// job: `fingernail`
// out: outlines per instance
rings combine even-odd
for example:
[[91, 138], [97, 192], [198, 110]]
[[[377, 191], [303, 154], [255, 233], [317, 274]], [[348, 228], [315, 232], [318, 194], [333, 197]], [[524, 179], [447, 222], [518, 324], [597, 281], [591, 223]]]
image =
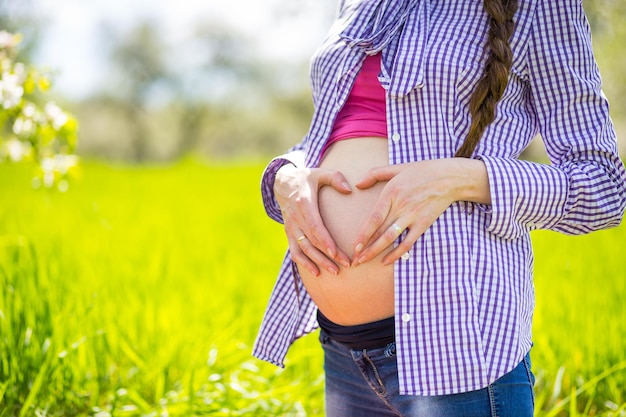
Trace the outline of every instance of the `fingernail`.
[[331, 258], [334, 258], [336, 256], [336, 252], [332, 248], [328, 248], [327, 251], [327, 252]]
[[362, 243], [358, 243], [356, 247], [355, 248], [355, 252], [359, 252], [363, 249], [363, 245]]
[[339, 271], [338, 272], [337, 268], [333, 267], [329, 267], [328, 270], [331, 274], [336, 275], [337, 275]]
[[351, 186], [346, 182], [344, 182], [346, 181], [342, 182], [342, 184], [346, 189], [351, 190]]
[[343, 259], [339, 261], [341, 265], [347, 268], [349, 268], [351, 263], [346, 260]]

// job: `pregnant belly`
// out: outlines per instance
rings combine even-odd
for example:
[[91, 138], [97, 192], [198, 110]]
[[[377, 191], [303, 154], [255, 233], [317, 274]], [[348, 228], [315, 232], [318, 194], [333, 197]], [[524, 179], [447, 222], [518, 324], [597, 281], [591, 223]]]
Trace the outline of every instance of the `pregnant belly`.
[[[321, 216], [326, 226], [338, 245], [348, 256], [352, 257], [355, 238], [361, 226], [371, 212], [385, 183], [380, 183], [366, 190], [360, 190], [354, 186], [370, 168], [388, 165], [387, 141], [382, 138], [359, 138], [341, 141], [334, 144], [329, 148], [320, 166], [327, 169], [338, 170], [342, 172], [353, 189], [352, 193], [344, 195], [329, 187], [323, 187], [319, 193], [319, 203]], [[394, 314], [394, 296], [393, 265], [383, 266], [381, 260], [387, 250], [372, 260], [356, 267], [345, 268], [340, 266], [339, 275], [333, 275], [324, 270], [316, 278], [304, 268], [299, 268], [299, 273], [308, 292], [323, 314], [337, 324], [350, 325], [366, 323], [390, 317]]]

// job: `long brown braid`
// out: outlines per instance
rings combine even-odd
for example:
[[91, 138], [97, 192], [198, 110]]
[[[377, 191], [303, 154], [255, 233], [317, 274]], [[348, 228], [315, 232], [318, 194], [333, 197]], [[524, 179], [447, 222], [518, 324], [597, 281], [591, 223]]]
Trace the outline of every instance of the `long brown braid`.
[[487, 48], [490, 50], [490, 55], [486, 63], [483, 77], [478, 83], [470, 99], [469, 108], [472, 120], [468, 135], [455, 156], [460, 157], [471, 157], [485, 129], [495, 119], [496, 105], [502, 96], [507, 85], [509, 72], [511, 68], [513, 55], [509, 42], [515, 27], [513, 18], [518, 6], [517, 0], [484, 0], [483, 5], [490, 18]]

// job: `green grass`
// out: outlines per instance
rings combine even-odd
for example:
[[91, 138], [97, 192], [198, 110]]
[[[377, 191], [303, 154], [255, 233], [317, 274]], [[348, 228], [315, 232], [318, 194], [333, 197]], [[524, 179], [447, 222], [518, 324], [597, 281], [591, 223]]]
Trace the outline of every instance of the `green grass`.
[[564, 409], [575, 415], [573, 407], [585, 416], [607, 411], [607, 415], [626, 416], [626, 302], [626, 260], [623, 251], [626, 240], [626, 227], [622, 226], [618, 228], [575, 237], [548, 232], [535, 232], [533, 239], [536, 257], [535, 272], [535, 283], [537, 295], [537, 307], [534, 324], [534, 358], [540, 380], [538, 384], [538, 399], [543, 406], [552, 410], [545, 415], [562, 415], [555, 412]]
[[[26, 415], [171, 416], [196, 415], [323, 416], [323, 382], [321, 352], [313, 335], [297, 342], [288, 355], [286, 371], [250, 358], [251, 347], [286, 244], [281, 227], [265, 217], [258, 189], [262, 164], [218, 165], [186, 161], [172, 166], [133, 168], [86, 162], [66, 193], [31, 189], [28, 168], [0, 164], [0, 416]], [[568, 237], [546, 232], [535, 233], [537, 305], [533, 366], [538, 378], [537, 393], [538, 415], [626, 415], [626, 261], [620, 254], [626, 238], [625, 227], [581, 237]]]

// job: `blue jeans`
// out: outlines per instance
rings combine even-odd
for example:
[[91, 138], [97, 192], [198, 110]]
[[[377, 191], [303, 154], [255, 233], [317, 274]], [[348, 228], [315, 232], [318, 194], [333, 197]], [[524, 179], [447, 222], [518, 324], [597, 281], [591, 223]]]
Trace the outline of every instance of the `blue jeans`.
[[532, 417], [534, 410], [534, 396], [533, 392], [534, 378], [530, 368], [530, 359], [529, 355], [513, 370], [484, 389], [465, 393], [441, 396], [421, 396], [399, 395], [395, 342], [385, 347], [362, 350], [353, 350], [333, 340], [321, 330], [320, 337], [325, 357], [324, 367], [326, 378], [326, 417], [497, 417]]

